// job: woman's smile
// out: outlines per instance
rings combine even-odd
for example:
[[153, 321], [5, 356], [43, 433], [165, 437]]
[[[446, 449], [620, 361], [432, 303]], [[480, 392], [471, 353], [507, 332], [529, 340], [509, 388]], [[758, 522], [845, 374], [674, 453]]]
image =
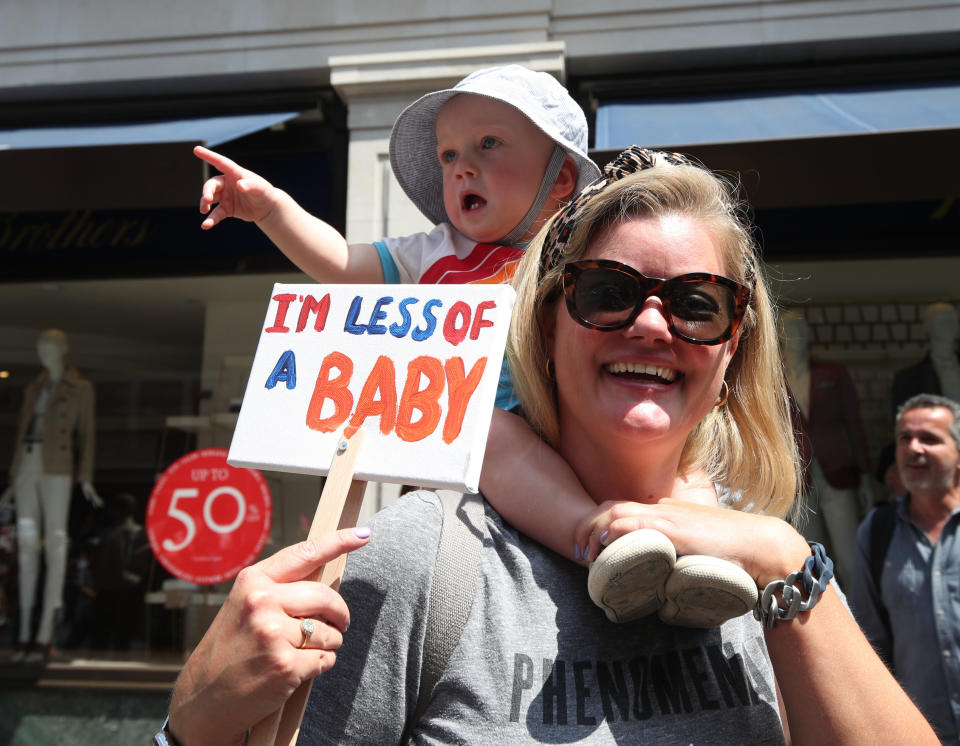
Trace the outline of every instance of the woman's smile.
[[677, 380], [679, 373], [674, 369], [664, 366], [641, 363], [617, 362], [603, 365], [605, 370], [615, 376], [627, 379], [645, 382], [664, 383], [668, 384]]

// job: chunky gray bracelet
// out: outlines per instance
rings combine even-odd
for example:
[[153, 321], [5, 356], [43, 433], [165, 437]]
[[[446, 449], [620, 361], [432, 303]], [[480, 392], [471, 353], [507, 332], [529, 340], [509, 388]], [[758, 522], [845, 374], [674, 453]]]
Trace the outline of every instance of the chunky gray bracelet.
[[[169, 713], [163, 723], [159, 732], [154, 735], [154, 746], [181, 746], [179, 741], [175, 738], [169, 728]], [[249, 728], [244, 739], [243, 746], [247, 746], [251, 732]]]
[[163, 723], [159, 732], [156, 733], [154, 737], [154, 746], [180, 746], [179, 742], [172, 734], [169, 729], [169, 713]]
[[[754, 617], [763, 624], [766, 629], [773, 629], [777, 622], [791, 620], [801, 611], [807, 611], [814, 607], [833, 576], [833, 562], [827, 555], [824, 546], [816, 542], [808, 542], [811, 548], [812, 555], [806, 559], [802, 569], [791, 573], [783, 580], [770, 581], [761, 594], [754, 610]], [[785, 606], [781, 607], [777, 599], [778, 593]], [[803, 590], [796, 584], [799, 579], [802, 584]], [[808, 597], [804, 601], [803, 596], [804, 590]]]

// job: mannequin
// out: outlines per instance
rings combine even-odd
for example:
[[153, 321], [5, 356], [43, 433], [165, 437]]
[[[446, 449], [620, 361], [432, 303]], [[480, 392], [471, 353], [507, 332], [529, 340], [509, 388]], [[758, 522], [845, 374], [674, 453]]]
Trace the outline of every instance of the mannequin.
[[[39, 335], [36, 352], [44, 369], [26, 389], [18, 423], [15, 452], [10, 472], [12, 484], [0, 497], [4, 502], [12, 496], [16, 502], [18, 542], [20, 614], [19, 640], [12, 660], [41, 661], [50, 656], [55, 613], [61, 606], [67, 555], [67, 523], [72, 484], [76, 475], [84, 497], [97, 509], [103, 504], [92, 484], [94, 445], [94, 397], [92, 385], [66, 364], [67, 335], [59, 329], [48, 329]], [[33, 643], [29, 647], [33, 607], [40, 568], [41, 545], [46, 559], [46, 578], [39, 624]]]
[[894, 417], [898, 406], [912, 396], [919, 393], [939, 394], [955, 399], [960, 396], [960, 362], [957, 355], [956, 344], [960, 320], [953, 305], [945, 302], [934, 302], [925, 309], [923, 320], [929, 343], [927, 355], [919, 362], [897, 372], [894, 379], [892, 395], [892, 406]]
[[839, 363], [811, 360], [809, 353], [809, 328], [802, 314], [788, 311], [782, 318], [785, 363], [788, 383], [800, 416], [800, 425], [809, 441], [811, 454], [808, 472], [808, 496], [812, 512], [800, 529], [807, 539], [827, 544], [840, 574], [849, 579], [855, 563], [857, 530], [861, 515], [872, 507], [873, 497], [866, 434], [861, 420], [856, 392], [848, 371]]

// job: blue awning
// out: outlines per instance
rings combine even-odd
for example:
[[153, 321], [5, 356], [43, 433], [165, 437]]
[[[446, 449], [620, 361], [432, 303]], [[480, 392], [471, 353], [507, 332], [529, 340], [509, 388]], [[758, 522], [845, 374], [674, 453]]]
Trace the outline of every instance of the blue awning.
[[212, 147], [276, 125], [297, 116], [300, 112], [267, 113], [187, 119], [109, 124], [100, 124], [0, 130], [0, 150], [13, 149], [36, 149], [166, 143], [199, 143]]
[[751, 95], [645, 100], [612, 100], [600, 102], [596, 118], [595, 149], [621, 149], [631, 144], [656, 147], [806, 138], [871, 133], [885, 133], [953, 128], [960, 128], [960, 84], [930, 84], [895, 88], [868, 88], [801, 91]]

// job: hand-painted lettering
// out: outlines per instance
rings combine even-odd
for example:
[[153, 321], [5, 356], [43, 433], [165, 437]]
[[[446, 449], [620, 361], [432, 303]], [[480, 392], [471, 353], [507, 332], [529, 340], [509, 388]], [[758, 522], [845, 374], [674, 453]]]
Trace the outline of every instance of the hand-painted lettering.
[[[397, 415], [397, 435], [406, 442], [415, 442], [425, 438], [434, 431], [442, 414], [438, 399], [443, 391], [444, 379], [444, 372], [439, 359], [427, 356], [421, 356], [411, 360], [408, 366], [408, 373]], [[421, 376], [428, 378], [426, 388], [420, 388]], [[413, 421], [414, 411], [418, 411], [422, 414], [418, 420]]]
[[265, 384], [267, 389], [273, 389], [278, 382], [282, 381], [286, 383], [286, 388], [289, 390], [296, 388], [296, 366], [295, 355], [292, 350], [285, 350], [281, 355]]
[[387, 333], [387, 328], [380, 322], [387, 318], [387, 313], [382, 309], [382, 305], [393, 303], [393, 297], [386, 296], [378, 299], [371, 314], [370, 320], [367, 326], [367, 333], [373, 335], [382, 335]]
[[[307, 427], [324, 432], [334, 432], [349, 418], [349, 424], [344, 433], [348, 438], [370, 417], [380, 417], [379, 431], [385, 436], [393, 432], [403, 441], [416, 443], [435, 432], [443, 419], [441, 436], [444, 443], [451, 444], [460, 436], [469, 403], [481, 380], [487, 361], [486, 357], [478, 358], [467, 374], [461, 357], [450, 358], [444, 363], [432, 356], [419, 356], [408, 362], [405, 380], [401, 391], [393, 360], [386, 356], [379, 356], [365, 380], [355, 403], [350, 386], [354, 370], [354, 362], [343, 352], [328, 353], [322, 362], [308, 407]], [[282, 378], [286, 355], [281, 357], [271, 378], [274, 386]], [[329, 399], [334, 403], [334, 412], [323, 417], [324, 402]], [[447, 391], [447, 410], [445, 416], [440, 402], [445, 387]]]
[[325, 325], [331, 302], [329, 293], [326, 293], [318, 302], [311, 294], [300, 298], [302, 304], [297, 325], [296, 331], [301, 332], [305, 329], [311, 313], [316, 314], [316, 320], [314, 324], [314, 330], [318, 332], [323, 331]]
[[480, 329], [486, 327], [492, 327], [494, 322], [483, 317], [483, 311], [496, 307], [496, 301], [481, 301], [478, 305], [474, 314], [474, 319], [470, 334], [470, 340], [478, 340]]
[[420, 327], [415, 328], [411, 334], [411, 338], [416, 341], [422, 341], [429, 338], [433, 333], [436, 327], [437, 319], [433, 313], [433, 309], [442, 306], [442, 302], [438, 299], [430, 299], [424, 304], [423, 315], [426, 326], [422, 328]]
[[267, 328], [264, 332], [273, 333], [284, 333], [289, 332], [289, 328], [285, 326], [285, 319], [287, 311], [291, 302], [295, 300], [297, 295], [288, 293], [283, 293], [273, 296], [273, 300], [277, 301], [278, 305], [273, 325]]
[[[344, 433], [347, 438], [352, 436], [368, 416], [380, 416], [380, 432], [386, 436], [393, 430], [397, 415], [397, 399], [394, 362], [386, 356], [379, 356], [359, 395], [356, 408]], [[375, 397], [379, 392], [379, 398]]]
[[408, 333], [412, 322], [411, 313], [407, 310], [407, 306], [417, 302], [417, 298], [412, 297], [408, 297], [401, 300], [398, 306], [402, 318], [401, 322], [392, 324], [389, 328], [390, 333], [393, 337], [402, 338]]
[[471, 313], [469, 305], [461, 301], [457, 301], [452, 305], [445, 318], [443, 329], [444, 338], [451, 344], [455, 346], [462, 342], [469, 330]]
[[[353, 396], [347, 387], [353, 372], [353, 362], [346, 354], [334, 352], [327, 355], [323, 360], [309, 404], [306, 419], [306, 423], [309, 428], [323, 432], [333, 432], [342, 424], [349, 414], [353, 404]], [[321, 415], [324, 402], [328, 399], [334, 402], [335, 412], [326, 418]], [[331, 378], [331, 372], [335, 368], [339, 374]]]
[[344, 324], [344, 331], [348, 333], [358, 335], [363, 333], [366, 327], [357, 323], [358, 318], [362, 302], [362, 296], [355, 296], [351, 302]]
[[[387, 307], [394, 303], [394, 297], [384, 296], [377, 299], [366, 322], [361, 321], [364, 298], [358, 295], [353, 297], [344, 321], [344, 331], [354, 335], [383, 335], [387, 333], [396, 338], [402, 338], [408, 335], [415, 341], [423, 341], [430, 338], [436, 329], [438, 320], [435, 310], [443, 306], [443, 302], [438, 299], [430, 299], [424, 302], [421, 312], [422, 324], [415, 327], [411, 306], [420, 302], [418, 298], [408, 297], [401, 300], [392, 316], [399, 314], [400, 320], [388, 325], [391, 314]], [[494, 326], [494, 321], [484, 317], [484, 312], [496, 308], [496, 301], [489, 300], [478, 303], [475, 310], [465, 301], [457, 301], [449, 308], [442, 322], [442, 332], [445, 340], [455, 347], [466, 339], [477, 340], [483, 328]], [[319, 303], [309, 295], [301, 311], [297, 331], [305, 329], [307, 317], [312, 310], [318, 314], [316, 330], [321, 331], [325, 322], [330, 301], [327, 295]], [[289, 300], [278, 311], [279, 323], [275, 323], [275, 327], [282, 323]]]
[[443, 441], [448, 444], [452, 443], [460, 434], [468, 403], [480, 382], [487, 361], [486, 357], [480, 358], [474, 364], [468, 376], [464, 376], [464, 363], [462, 358], [456, 357], [447, 360], [444, 367], [447, 381], [448, 393], [448, 411], [442, 434]]
[[[412, 324], [412, 317], [408, 307], [419, 300], [415, 298], [405, 298], [398, 306], [402, 320], [387, 327], [382, 322], [388, 318], [388, 311], [383, 307], [393, 303], [393, 297], [385, 296], [377, 299], [367, 323], [360, 323], [359, 319], [362, 310], [363, 296], [357, 296], [352, 299], [345, 321], [344, 331], [357, 335], [365, 334], [378, 335], [385, 334], [388, 330], [393, 337], [402, 338], [408, 333]], [[421, 341], [429, 338], [436, 328], [437, 320], [433, 312], [434, 308], [443, 305], [439, 299], [432, 299], [425, 302], [422, 313], [424, 326], [414, 328], [410, 335], [412, 340]]]

